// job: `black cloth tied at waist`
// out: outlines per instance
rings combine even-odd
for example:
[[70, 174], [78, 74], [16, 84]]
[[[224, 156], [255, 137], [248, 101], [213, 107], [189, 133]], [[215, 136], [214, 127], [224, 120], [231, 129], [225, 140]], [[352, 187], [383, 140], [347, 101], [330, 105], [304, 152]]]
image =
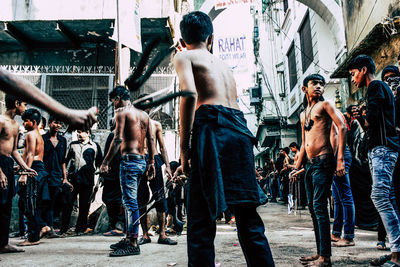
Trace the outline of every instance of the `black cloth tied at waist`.
[[217, 216], [227, 209], [227, 205], [234, 204], [249, 203], [253, 203], [258, 205], [266, 203], [266, 197], [256, 181], [253, 149], [253, 145], [258, 144], [256, 139], [247, 127], [243, 113], [239, 110], [229, 108], [219, 105], [201, 105], [196, 112], [193, 127], [191, 152], [192, 151], [191, 163], [192, 171], [189, 183], [192, 188], [199, 186], [194, 190], [201, 190], [207, 202], [211, 217], [214, 221]]

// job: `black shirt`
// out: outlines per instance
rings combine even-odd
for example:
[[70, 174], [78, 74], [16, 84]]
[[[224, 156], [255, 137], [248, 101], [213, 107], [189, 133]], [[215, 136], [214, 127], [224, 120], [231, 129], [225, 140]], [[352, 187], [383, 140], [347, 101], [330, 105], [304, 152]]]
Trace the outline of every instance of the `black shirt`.
[[[109, 165], [109, 167], [108, 174], [103, 178], [110, 180], [119, 179], [119, 172], [120, 168], [119, 167], [121, 158], [121, 154], [119, 150], [115, 156], [114, 156]], [[104, 154], [105, 155], [107, 154], [110, 148], [111, 143], [114, 137], [114, 133], [112, 131], [107, 138], [105, 145]]]
[[367, 92], [367, 112], [366, 119], [369, 125], [367, 130], [368, 138], [367, 145], [368, 143], [368, 149], [372, 149], [377, 146], [386, 146], [398, 151], [400, 150], [399, 139], [395, 130], [395, 104], [394, 96], [387, 84], [381, 81], [375, 80], [369, 84]]
[[66, 138], [57, 134], [57, 138], [58, 142], [56, 146], [53, 145], [50, 139], [50, 133], [48, 132], [42, 136], [44, 143], [44, 152], [43, 161], [45, 165], [46, 170], [49, 174], [48, 181], [49, 186], [61, 186], [63, 178], [63, 174], [62, 165], [64, 162], [67, 147], [67, 143]]

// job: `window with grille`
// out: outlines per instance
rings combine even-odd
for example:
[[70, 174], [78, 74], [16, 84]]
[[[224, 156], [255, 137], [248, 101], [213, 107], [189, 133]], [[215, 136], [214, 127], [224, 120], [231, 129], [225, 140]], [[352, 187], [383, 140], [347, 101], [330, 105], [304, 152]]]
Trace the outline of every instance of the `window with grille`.
[[295, 86], [297, 82], [297, 70], [296, 65], [295, 50], [294, 45], [293, 43], [287, 54], [289, 71], [289, 79], [290, 91], [292, 91]]
[[304, 73], [313, 61], [314, 60], [313, 55], [312, 40], [311, 35], [311, 31], [309, 15], [307, 12], [306, 18], [305, 18], [303, 23], [301, 26], [299, 31], [301, 48], [302, 67], [303, 73]]
[[59, 102], [68, 107], [74, 109], [88, 109], [93, 106], [97, 106], [100, 112], [98, 118], [98, 129], [107, 129], [108, 123], [108, 112], [101, 112], [108, 108], [109, 77], [110, 76], [90, 76], [82, 75], [78, 76], [70, 75], [46, 75], [46, 92]]

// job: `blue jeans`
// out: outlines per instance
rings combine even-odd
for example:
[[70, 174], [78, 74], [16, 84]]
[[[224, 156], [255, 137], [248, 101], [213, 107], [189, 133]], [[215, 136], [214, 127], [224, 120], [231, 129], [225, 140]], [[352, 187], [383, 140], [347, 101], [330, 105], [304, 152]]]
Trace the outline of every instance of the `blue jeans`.
[[373, 202], [379, 213], [386, 230], [388, 234], [392, 252], [400, 252], [400, 222], [395, 201], [395, 197], [393, 183], [393, 172], [398, 156], [398, 152], [390, 148], [383, 146], [378, 146], [368, 151], [369, 164], [373, 181], [371, 196]]
[[124, 160], [121, 160], [120, 165], [120, 179], [122, 194], [122, 201], [125, 208], [126, 228], [127, 238], [137, 238], [139, 230], [139, 211], [137, 195], [138, 188], [140, 180], [146, 169], [146, 161], [143, 159], [137, 159], [128, 161]]
[[342, 228], [344, 228], [344, 239], [354, 239], [355, 217], [355, 208], [351, 189], [350, 184], [349, 175], [348, 175], [352, 160], [352, 156], [350, 151], [347, 146], [344, 152], [345, 167], [346, 175], [341, 177], [334, 176], [332, 186], [332, 193], [334, 204], [334, 218], [332, 234], [340, 237], [342, 232]]
[[328, 209], [328, 198], [332, 182], [333, 172], [334, 174], [335, 163], [333, 155], [327, 155], [326, 158], [313, 158], [313, 164], [309, 161], [306, 165], [305, 182], [305, 186], [307, 195], [309, 210], [312, 218], [317, 248], [317, 252], [320, 256], [327, 257], [331, 257], [330, 223]]

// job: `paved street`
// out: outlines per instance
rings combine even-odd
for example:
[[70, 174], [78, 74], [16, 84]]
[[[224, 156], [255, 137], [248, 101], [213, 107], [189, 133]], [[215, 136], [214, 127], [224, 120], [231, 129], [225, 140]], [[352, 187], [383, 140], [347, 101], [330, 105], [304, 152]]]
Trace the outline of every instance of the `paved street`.
[[[141, 246], [141, 256], [134, 256], [119, 258], [108, 258], [109, 247], [111, 243], [118, 242], [118, 237], [89, 236], [73, 237], [58, 239], [43, 239], [39, 246], [26, 248], [25, 254], [18, 254], [0, 255], [0, 266], [98, 266], [155, 266], [167, 266], [171, 263], [177, 263], [173, 266], [187, 266], [186, 245], [186, 235], [172, 238], [180, 243], [176, 246], [163, 246], [156, 243], [157, 238], [153, 237], [153, 243]], [[259, 211], [265, 223], [273, 255], [277, 266], [301, 266], [298, 260], [299, 256], [315, 253], [315, 246], [310, 218], [307, 211], [302, 211], [295, 216], [286, 214], [286, 207], [278, 204], [270, 204], [259, 208]], [[356, 246], [348, 248], [333, 248], [333, 258], [334, 266], [368, 266], [369, 259], [385, 254], [375, 249], [376, 239], [376, 232], [356, 230]], [[216, 249], [216, 260], [223, 266], [246, 266], [237, 237], [235, 228], [224, 224], [219, 224], [215, 245]], [[10, 242], [14, 244], [20, 239], [13, 238]]]

